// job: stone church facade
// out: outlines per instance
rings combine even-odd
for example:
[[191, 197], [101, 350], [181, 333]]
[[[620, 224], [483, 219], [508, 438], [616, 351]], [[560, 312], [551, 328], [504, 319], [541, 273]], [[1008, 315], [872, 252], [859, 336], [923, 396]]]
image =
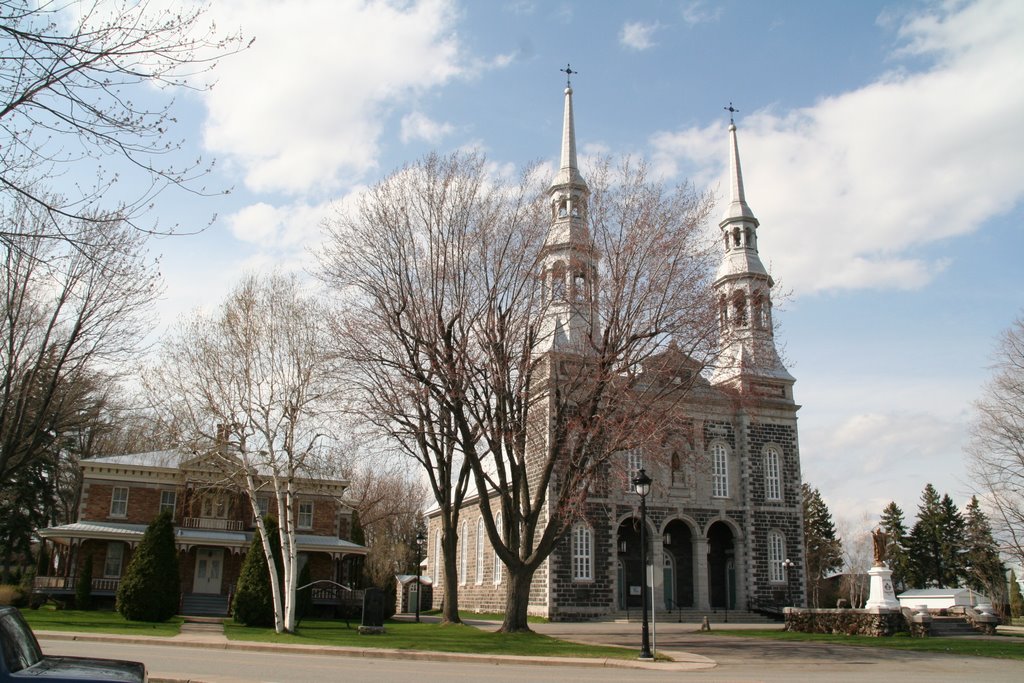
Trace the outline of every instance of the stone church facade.
[[[707, 377], [698, 377], [683, 402], [684, 423], [673, 426], [681, 441], [658, 452], [630, 451], [621, 453], [621, 469], [631, 476], [643, 466], [656, 483], [647, 499], [647, 547], [652, 605], [656, 611], [697, 610], [746, 610], [804, 603], [805, 581], [801, 503], [801, 476], [794, 382], [778, 356], [773, 337], [771, 279], [758, 254], [758, 221], [745, 200], [735, 123], [729, 121], [730, 199], [719, 225], [722, 255], [713, 285], [719, 303], [720, 363]], [[626, 486], [623, 476], [609, 478], [588, 496], [585, 512], [533, 577], [529, 612], [556, 620], [598, 619], [640, 608], [641, 564], [638, 495]], [[590, 245], [585, 214], [573, 208], [585, 204], [589, 191], [577, 167], [572, 88], [565, 91], [561, 167], [549, 190], [554, 211], [543, 266], [546, 274], [559, 263], [593, 263], [598, 257]], [[462, 508], [458, 531], [459, 604], [461, 609], [503, 612], [507, 578], [487, 539], [475, 498]], [[592, 324], [567, 307], [564, 315], [554, 314], [547, 353], [571, 347], [575, 336], [593, 334]], [[440, 528], [436, 515], [429, 515], [425, 575], [433, 580], [435, 606], [443, 597]]]

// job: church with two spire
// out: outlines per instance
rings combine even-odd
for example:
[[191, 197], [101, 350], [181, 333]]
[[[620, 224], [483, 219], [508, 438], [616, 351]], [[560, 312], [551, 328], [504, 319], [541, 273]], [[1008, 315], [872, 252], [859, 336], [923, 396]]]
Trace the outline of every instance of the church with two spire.
[[[720, 262], [712, 283], [718, 315], [719, 346], [715, 365], [698, 376], [682, 402], [687, 442], [683, 458], [673, 453], [659, 485], [647, 498], [646, 555], [652, 607], [658, 612], [777, 609], [787, 604], [802, 605], [806, 587], [801, 504], [801, 476], [794, 381], [776, 350], [772, 312], [772, 278], [759, 257], [758, 220], [746, 201], [735, 122], [728, 126], [729, 196], [719, 227]], [[637, 494], [625, 486], [607, 485], [595, 503], [602, 511], [576, 523], [535, 575], [528, 612], [555, 620], [583, 620], [625, 615], [640, 608], [642, 575]], [[577, 304], [598, 277], [600, 258], [587, 224], [588, 185], [578, 167], [572, 87], [566, 86], [560, 167], [550, 187], [551, 219], [538, 273], [550, 298], [538, 353], [561, 357], [583, 353], [599, 332], [595, 316]], [[494, 553], [487, 549], [474, 505], [465, 506], [460, 534], [459, 608], [480, 611], [504, 610], [503, 572]], [[426, 578], [432, 578], [435, 600], [443, 597], [436, 518], [430, 521]], [[646, 460], [641, 448], [620, 454], [630, 479]]]

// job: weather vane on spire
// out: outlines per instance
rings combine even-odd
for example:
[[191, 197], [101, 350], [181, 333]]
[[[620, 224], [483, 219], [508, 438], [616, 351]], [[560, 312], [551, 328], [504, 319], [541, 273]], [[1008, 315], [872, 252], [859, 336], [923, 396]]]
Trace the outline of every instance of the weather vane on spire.
[[571, 69], [571, 65], [567, 63], [567, 67], [564, 69], [560, 69], [560, 71], [566, 73], [567, 77], [567, 87], [571, 87], [571, 76], [580, 72]]
[[733, 107], [733, 102], [732, 104], [731, 100], [728, 107], [724, 107], [722, 108], [730, 113], [730, 123], [734, 125], [734, 119], [733, 117], [735, 113], [739, 112], [739, 110]]

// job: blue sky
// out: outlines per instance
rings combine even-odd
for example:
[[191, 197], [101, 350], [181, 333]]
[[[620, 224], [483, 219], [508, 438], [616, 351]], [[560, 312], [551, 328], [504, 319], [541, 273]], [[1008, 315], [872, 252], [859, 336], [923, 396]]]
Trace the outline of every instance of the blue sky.
[[856, 522], [895, 499], [912, 519], [926, 481], [964, 505], [970, 495], [961, 452], [975, 399], [987, 376], [994, 339], [1022, 310], [1024, 156], [1024, 3], [1014, 0], [967, 2], [827, 2], [655, 1], [643, 3], [420, 0], [381, 2], [219, 0], [210, 11], [220, 27], [240, 27], [254, 46], [220, 64], [211, 92], [182, 98], [176, 105], [188, 152], [218, 158], [212, 185], [233, 186], [230, 196], [203, 199], [168, 192], [154, 210], [162, 223], [195, 228], [217, 213], [216, 223], [200, 235], [154, 241], [168, 285], [160, 310], [163, 325], [197, 306], [215, 305], [246, 270], [311, 267], [321, 220], [389, 171], [432, 150], [479, 149], [502, 171], [536, 160], [553, 163], [558, 152], [565, 64], [573, 65], [577, 132], [581, 154], [643, 155], [669, 183], [689, 179], [724, 195], [728, 115], [722, 107], [735, 103], [748, 201], [760, 221], [760, 255], [789, 296], [776, 313], [799, 404], [803, 477], [821, 490], [835, 516]]

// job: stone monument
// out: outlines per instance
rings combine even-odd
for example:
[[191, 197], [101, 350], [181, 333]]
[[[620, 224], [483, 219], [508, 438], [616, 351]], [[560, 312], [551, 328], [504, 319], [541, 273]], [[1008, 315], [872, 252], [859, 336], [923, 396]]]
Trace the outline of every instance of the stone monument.
[[886, 550], [888, 542], [888, 535], [880, 529], [876, 529], [872, 533], [874, 562], [872, 568], [867, 572], [870, 578], [869, 597], [864, 609], [870, 612], [879, 612], [900, 611], [900, 604], [896, 597], [891, 578], [892, 572], [888, 567], [886, 561]]

